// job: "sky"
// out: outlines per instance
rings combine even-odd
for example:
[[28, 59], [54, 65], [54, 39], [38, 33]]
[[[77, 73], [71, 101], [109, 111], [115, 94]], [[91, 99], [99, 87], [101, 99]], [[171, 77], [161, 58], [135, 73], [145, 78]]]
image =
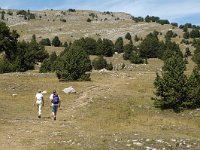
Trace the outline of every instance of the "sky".
[[200, 0], [0, 0], [0, 7], [3, 9], [9, 9], [32, 10], [47, 10], [45, 9], [64, 10], [72, 9], [81, 10], [94, 10], [104, 12], [104, 11], [117, 12], [125, 12], [130, 14], [136, 17], [142, 16], [140, 17], [146, 17], [147, 15], [152, 16], [157, 16], [161, 19], [166, 19], [171, 22], [175, 22], [179, 24], [191, 23], [194, 25], [200, 25]]

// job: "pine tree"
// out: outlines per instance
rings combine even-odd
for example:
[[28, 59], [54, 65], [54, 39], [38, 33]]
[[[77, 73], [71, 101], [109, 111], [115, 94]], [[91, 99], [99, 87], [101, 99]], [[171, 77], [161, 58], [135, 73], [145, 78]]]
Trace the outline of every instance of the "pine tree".
[[107, 57], [109, 57], [113, 56], [114, 50], [114, 45], [112, 41], [108, 39], [103, 39], [102, 44], [102, 46], [103, 54], [101, 54]]
[[50, 72], [51, 70], [51, 64], [49, 60], [50, 59], [44, 59], [44, 60], [41, 65], [39, 72], [42, 73]]
[[56, 47], [60, 47], [62, 45], [61, 41], [60, 41], [58, 36], [55, 36], [52, 41], [52, 45]]
[[66, 52], [62, 54], [64, 55], [59, 56], [59, 57], [56, 62], [55, 69], [58, 79], [66, 81], [81, 80], [90, 80], [90, 74], [87, 72], [91, 71], [92, 68], [90, 58], [89, 60], [89, 56], [83, 49], [83, 48], [78, 45], [75, 44], [77, 43], [73, 43], [70, 47], [70, 49], [65, 51]]
[[99, 55], [103, 55], [103, 42], [101, 38], [100, 37], [97, 41], [97, 45], [96, 54]]
[[114, 47], [114, 51], [116, 52], [121, 53], [123, 52], [123, 39], [124, 38], [120, 37], [116, 40]]
[[160, 43], [156, 32], [152, 33], [151, 33], [148, 35], [146, 37], [141, 43], [139, 47], [140, 51], [140, 56], [144, 58], [157, 58], [160, 52], [159, 49], [160, 51]]
[[68, 46], [70, 45], [66, 42], [68, 41], [64, 42], [63, 46], [66, 48], [70, 47]]
[[87, 37], [86, 39], [85, 37], [84, 50], [90, 55], [96, 55], [97, 44], [96, 40], [92, 39], [94, 38]]
[[128, 60], [129, 59], [132, 52], [133, 52], [134, 48], [132, 41], [131, 39], [130, 42], [124, 46], [124, 52], [123, 56], [124, 60]]
[[156, 78], [154, 82], [154, 85], [156, 89], [155, 95], [157, 96], [154, 98], [153, 98], [155, 101], [155, 105], [156, 107], [160, 107], [162, 109], [175, 109], [173, 110], [178, 111], [183, 107], [183, 104], [186, 100], [187, 102], [187, 79], [185, 74], [184, 76], [184, 72], [186, 68], [183, 58], [178, 55], [173, 55], [173, 56], [165, 61], [165, 62], [160, 76], [157, 72], [157, 74]]
[[0, 22], [0, 53], [3, 52], [5, 52], [6, 56], [5, 57], [10, 61], [12, 61], [14, 59], [17, 48], [17, 45], [19, 34], [14, 30], [11, 32], [9, 28], [4, 22]]
[[130, 38], [132, 38], [130, 33], [128, 31], [125, 36], [125, 39], [130, 40], [132, 39]]

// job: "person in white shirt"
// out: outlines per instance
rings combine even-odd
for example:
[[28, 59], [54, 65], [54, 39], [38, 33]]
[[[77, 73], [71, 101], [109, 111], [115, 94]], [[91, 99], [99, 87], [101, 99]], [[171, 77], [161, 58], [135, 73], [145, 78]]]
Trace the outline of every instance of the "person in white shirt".
[[38, 90], [38, 92], [37, 92], [35, 97], [35, 101], [34, 106], [36, 104], [38, 107], [38, 118], [41, 118], [42, 110], [43, 105], [44, 107], [44, 97], [41, 91], [42, 90]]

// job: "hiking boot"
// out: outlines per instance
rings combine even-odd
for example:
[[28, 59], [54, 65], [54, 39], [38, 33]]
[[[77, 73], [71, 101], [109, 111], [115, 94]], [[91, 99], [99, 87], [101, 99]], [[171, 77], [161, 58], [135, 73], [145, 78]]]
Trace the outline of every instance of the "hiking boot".
[[54, 117], [54, 120], [56, 120], [56, 117]]
[[38, 118], [41, 118], [41, 115], [38, 115]]

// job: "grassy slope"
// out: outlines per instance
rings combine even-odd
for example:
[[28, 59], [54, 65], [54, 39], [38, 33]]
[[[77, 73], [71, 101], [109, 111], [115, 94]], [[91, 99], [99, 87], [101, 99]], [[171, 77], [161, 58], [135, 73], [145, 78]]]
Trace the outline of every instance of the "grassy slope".
[[[0, 90], [2, 91], [0, 105], [0, 112], [1, 124], [0, 128], [1, 132], [0, 136], [1, 140], [0, 143], [4, 149], [87, 149], [128, 149], [132, 148], [141, 149], [146, 149], [149, 147], [161, 149], [162, 148], [171, 149], [182, 149], [187, 147], [190, 149], [200, 149], [199, 141], [200, 125], [199, 117], [200, 113], [199, 110], [185, 111], [177, 114], [169, 110], [165, 111], [161, 111], [153, 107], [153, 101], [149, 99], [153, 96], [153, 83], [157, 68], [154, 67], [155, 62], [159, 68], [162, 64], [155, 60], [150, 60], [148, 65], [145, 65], [148, 71], [141, 71], [140, 66], [131, 71], [124, 70], [100, 73], [94, 70], [91, 75], [92, 81], [88, 82], [59, 82], [54, 74], [22, 73], [4, 74], [0, 75]], [[62, 99], [62, 106], [58, 113], [58, 121], [53, 121], [51, 117], [48, 98], [51, 90], [56, 88]], [[37, 119], [37, 112], [36, 107], [33, 107], [33, 101], [35, 93], [38, 88], [49, 91], [45, 96], [45, 106], [43, 110], [43, 114], [42, 119]], [[68, 95], [63, 93], [62, 89], [69, 86], [73, 86], [77, 91], [77, 93]], [[16, 93], [18, 96], [11, 96]]]
[[[133, 38], [136, 35], [144, 38], [146, 34], [156, 29], [156, 30], [165, 34], [169, 29], [173, 29], [171, 25], [162, 25], [155, 23], [143, 23], [145, 22], [136, 23], [132, 20], [130, 14], [120, 13], [113, 13], [113, 15], [106, 15], [100, 12], [87, 11], [67, 12], [63, 15], [60, 11], [35, 11], [34, 14], [36, 14], [36, 19], [28, 21], [24, 20], [15, 14], [12, 17], [6, 14], [5, 18], [8, 18], [7, 24], [9, 25], [11, 29], [17, 30], [20, 35], [20, 40], [30, 40], [33, 34], [35, 34], [39, 42], [43, 38], [48, 38], [52, 39], [58, 35], [62, 42], [69, 41], [73, 41], [81, 37], [92, 37], [96, 39], [101, 38], [106, 38], [110, 39], [114, 41], [120, 36], [124, 37], [127, 32], [130, 32]], [[87, 18], [91, 18], [89, 14], [93, 13], [97, 15], [97, 18], [92, 19], [92, 22], [86, 22]], [[179, 28], [175, 28], [172, 30], [178, 34], [178, 35], [182, 36], [182, 32]], [[59, 20], [61, 19], [66, 19], [66, 23]], [[115, 19], [119, 18], [119, 20]], [[107, 20], [104, 19], [107, 18]]]
[[[148, 60], [149, 64], [145, 65], [130, 65], [130, 63], [122, 60], [120, 55], [116, 55], [112, 58], [105, 58], [114, 64], [115, 69], [120, 69], [123, 62], [128, 69], [124, 70], [101, 73], [94, 71], [91, 73], [92, 82], [59, 82], [54, 74], [38, 74], [35, 70], [34, 72], [5, 74], [0, 75], [0, 88], [1, 92], [0, 111], [1, 111], [0, 118], [0, 143], [3, 149], [64, 149], [95, 149], [129, 149], [133, 148], [138, 149], [146, 149], [155, 148], [160, 149], [164, 148], [169, 149], [200, 149], [200, 142], [199, 135], [200, 131], [199, 110], [185, 111], [177, 114], [169, 110], [165, 111], [161, 111], [153, 107], [153, 101], [151, 99], [154, 90], [153, 83], [155, 76], [155, 72], [161, 70], [162, 62], [155, 59]], [[52, 39], [57, 34], [62, 41], [72, 41], [78, 38], [89, 36], [96, 38], [100, 37], [115, 40], [120, 36], [124, 36], [128, 32], [132, 33], [132, 38], [136, 34], [142, 37], [155, 29], [163, 33], [160, 39], [162, 40], [164, 35], [171, 26], [152, 23], [141, 23], [137, 24], [129, 19], [114, 21], [94, 21], [87, 24], [88, 12], [77, 12], [76, 14], [83, 16], [77, 21], [75, 16], [75, 21], [70, 20], [66, 23], [60, 22], [58, 18], [54, 18], [55, 14], [60, 12], [49, 11], [47, 15], [50, 19], [34, 20], [11, 25], [10, 29], [16, 29], [21, 36], [20, 39], [29, 40], [34, 33], [39, 41], [42, 38], [48, 38]], [[58, 120], [54, 122], [51, 118], [48, 96], [53, 89], [57, 89], [62, 99], [62, 106], [58, 113]], [[45, 96], [45, 104], [42, 119], [37, 119], [37, 112], [36, 107], [33, 107], [33, 99], [38, 88], [49, 91]], [[62, 89], [71, 85], [77, 90], [76, 94], [67, 95], [62, 92]], [[49, 52], [56, 51], [58, 54], [63, 48], [46, 47]], [[187, 66], [189, 74], [194, 65], [191, 61]], [[182, 38], [182, 32], [178, 29], [173, 30]], [[179, 42], [182, 41], [178, 37], [172, 40]], [[186, 46], [181, 44], [181, 48], [184, 50]], [[101, 16], [102, 19], [109, 16]], [[45, 15], [41, 12], [43, 19]], [[52, 21], [52, 19], [57, 19], [58, 21]], [[17, 96], [12, 96], [12, 94], [17, 94]]]

